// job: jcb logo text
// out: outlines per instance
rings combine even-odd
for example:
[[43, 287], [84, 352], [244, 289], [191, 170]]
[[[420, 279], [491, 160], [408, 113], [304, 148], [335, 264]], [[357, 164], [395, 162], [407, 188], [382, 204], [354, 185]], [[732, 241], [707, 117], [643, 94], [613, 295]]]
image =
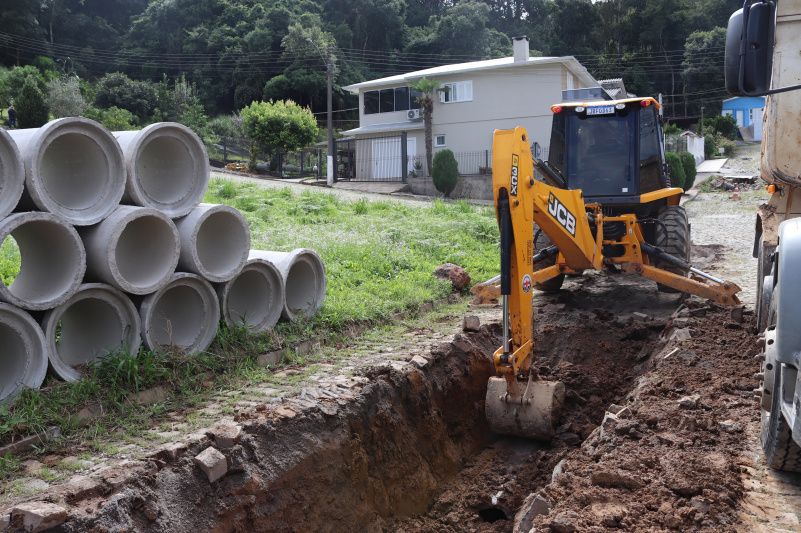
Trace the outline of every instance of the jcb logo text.
[[576, 226], [576, 218], [552, 193], [549, 195], [548, 206], [548, 213], [573, 236], [575, 236]]

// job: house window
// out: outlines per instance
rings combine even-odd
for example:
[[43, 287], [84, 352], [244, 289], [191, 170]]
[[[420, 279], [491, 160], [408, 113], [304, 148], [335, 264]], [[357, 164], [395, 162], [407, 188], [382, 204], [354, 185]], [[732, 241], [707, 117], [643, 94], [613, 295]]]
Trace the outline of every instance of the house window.
[[364, 93], [364, 114], [389, 113], [387, 112], [405, 111], [411, 109], [419, 109], [418, 99], [421, 93], [407, 86], [390, 89], [385, 89], [373, 91], [368, 91]]
[[440, 101], [444, 103], [451, 103], [471, 101], [473, 100], [473, 92], [472, 81], [462, 81], [443, 84], [443, 90], [440, 94]]
[[404, 111], [409, 109], [410, 100], [409, 97], [409, 87], [400, 87], [394, 89], [394, 111]]
[[434, 141], [434, 146], [437, 147], [444, 147], [446, 144], [446, 139], [445, 135], [436, 135]]
[[364, 93], [364, 114], [374, 114], [379, 112], [379, 91], [369, 91]]

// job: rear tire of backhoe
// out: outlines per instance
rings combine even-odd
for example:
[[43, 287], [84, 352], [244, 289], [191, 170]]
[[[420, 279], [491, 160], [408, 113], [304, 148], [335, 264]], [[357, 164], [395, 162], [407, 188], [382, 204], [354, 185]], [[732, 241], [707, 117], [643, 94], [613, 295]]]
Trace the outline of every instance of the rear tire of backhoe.
[[[655, 245], [667, 253], [687, 262], [690, 260], [690, 227], [685, 209], [680, 206], [668, 206], [661, 209], [657, 217], [659, 221], [655, 230]], [[657, 261], [655, 266], [681, 276], [686, 276], [688, 271], [667, 263]], [[659, 292], [676, 293], [680, 291], [662, 284], [657, 284]]]
[[[546, 293], [555, 293], [559, 291], [564, 283], [565, 275], [560, 273], [560, 275], [540, 283], [534, 284], [535, 288]], [[536, 225], [534, 225], [534, 254], [538, 253], [543, 250], [552, 245], [550, 238]], [[534, 270], [537, 271], [556, 264], [556, 256], [534, 263]]]

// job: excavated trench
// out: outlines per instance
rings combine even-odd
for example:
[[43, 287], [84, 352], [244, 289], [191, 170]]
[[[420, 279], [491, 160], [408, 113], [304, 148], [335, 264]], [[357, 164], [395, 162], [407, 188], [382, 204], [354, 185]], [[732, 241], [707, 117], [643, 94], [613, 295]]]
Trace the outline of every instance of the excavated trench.
[[[243, 531], [511, 531], [513, 514], [526, 496], [549, 482], [554, 466], [598, 426], [609, 404], [621, 401], [644, 370], [667, 315], [677, 306], [675, 298], [657, 298], [652, 289], [643, 297], [633, 285], [604, 286], [588, 290], [582, 286], [538, 305], [536, 318], [538, 363], [544, 375], [564, 381], [567, 389], [566, 409], [556, 437], [549, 445], [491, 435], [482, 414], [486, 382], [492, 371], [488, 356], [500, 342], [498, 324], [484, 325], [478, 333], [463, 334], [433, 350], [425, 367], [383, 365], [366, 371], [364, 384], [339, 398], [330, 398], [302, 408], [268, 407], [240, 420], [245, 431], [238, 444], [225, 451], [230, 473], [212, 485], [191, 461], [209, 442], [195, 444], [176, 458], [156, 461], [151, 470], [103, 501], [95, 510], [66, 523], [67, 529], [78, 530], [94, 527], [101, 529]], [[641, 298], [649, 298], [655, 320], [640, 321], [622, 310], [643, 308]]]

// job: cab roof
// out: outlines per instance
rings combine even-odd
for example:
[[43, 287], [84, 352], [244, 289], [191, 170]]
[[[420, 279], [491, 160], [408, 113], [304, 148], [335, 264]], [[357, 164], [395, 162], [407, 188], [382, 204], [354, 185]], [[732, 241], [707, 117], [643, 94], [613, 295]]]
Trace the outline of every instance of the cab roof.
[[662, 107], [657, 100], [652, 97], [633, 97], [635, 98], [630, 98], [614, 100], [601, 100], [577, 102], [569, 102], [556, 104], [552, 107], [556, 106], [563, 107], [576, 107], [605, 106], [620, 104], [625, 104], [646, 101], [650, 101], [650, 105], [654, 105], [658, 110]]

